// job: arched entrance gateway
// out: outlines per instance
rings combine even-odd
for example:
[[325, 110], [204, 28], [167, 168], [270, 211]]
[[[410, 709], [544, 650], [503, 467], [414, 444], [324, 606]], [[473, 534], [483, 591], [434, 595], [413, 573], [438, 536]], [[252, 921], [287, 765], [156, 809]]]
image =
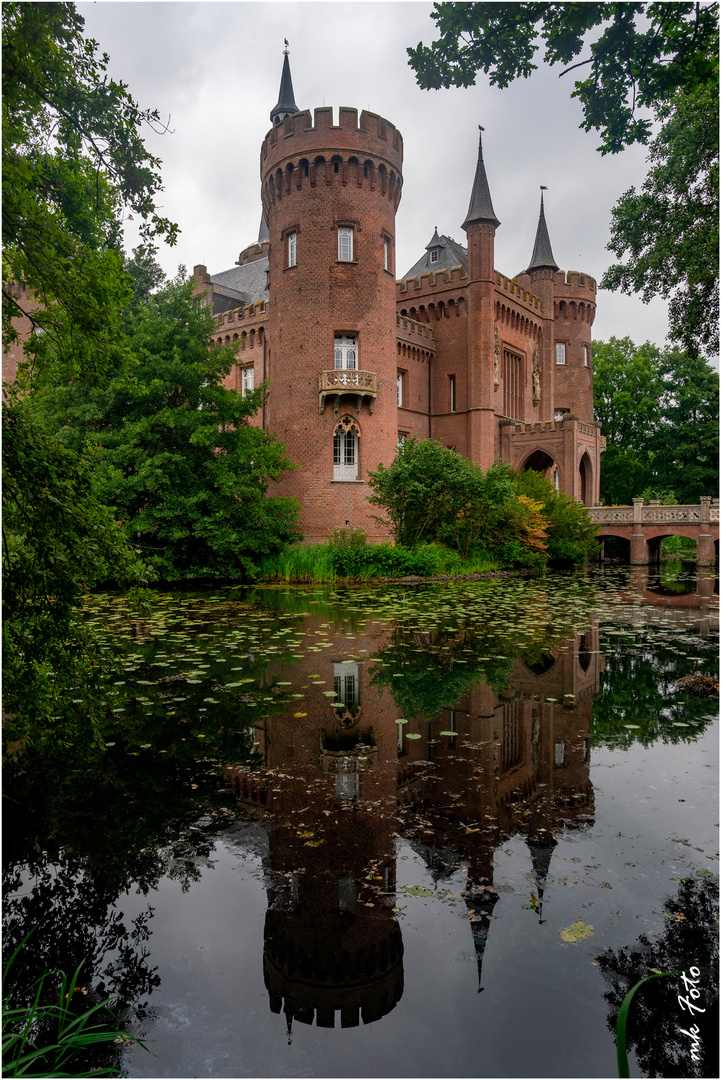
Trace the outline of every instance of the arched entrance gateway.
[[580, 494], [581, 502], [586, 506], [591, 506], [595, 503], [593, 497], [592, 466], [588, 453], [584, 452], [579, 465], [580, 487]]
[[521, 471], [526, 471], [530, 470], [538, 472], [553, 483], [556, 490], [560, 490], [561, 484], [560, 470], [552, 457], [544, 451], [537, 449], [528, 457], [521, 467]]

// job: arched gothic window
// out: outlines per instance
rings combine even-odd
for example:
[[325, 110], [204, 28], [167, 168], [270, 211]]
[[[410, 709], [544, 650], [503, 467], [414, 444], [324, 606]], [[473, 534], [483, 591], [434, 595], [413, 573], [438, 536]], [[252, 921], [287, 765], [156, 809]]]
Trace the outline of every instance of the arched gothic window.
[[357, 423], [349, 416], [344, 416], [336, 426], [334, 433], [333, 448], [334, 480], [357, 481], [359, 470], [359, 449], [358, 442], [360, 433]]

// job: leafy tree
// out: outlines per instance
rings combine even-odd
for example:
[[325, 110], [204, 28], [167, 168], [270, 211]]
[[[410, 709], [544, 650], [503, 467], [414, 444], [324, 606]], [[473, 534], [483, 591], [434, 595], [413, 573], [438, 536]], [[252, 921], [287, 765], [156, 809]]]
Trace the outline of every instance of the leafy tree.
[[514, 483], [518, 496], [532, 499], [539, 507], [547, 528], [547, 553], [550, 560], [556, 562], [584, 562], [595, 553], [597, 546], [595, 538], [596, 529], [590, 522], [586, 508], [562, 492], [556, 491], [554, 485], [539, 473], [532, 470], [526, 470], [515, 475]]
[[208, 349], [213, 325], [212, 312], [192, 295], [192, 283], [179, 277], [163, 289], [133, 306], [123, 320], [126, 338], [136, 366], [97, 387], [78, 384], [52, 386], [36, 397], [37, 404], [53, 421], [62, 440], [87, 456], [92, 463], [98, 499], [114, 508], [126, 536], [143, 555], [154, 574], [165, 580], [254, 576], [254, 561], [299, 538], [296, 501], [288, 498], [267, 498], [268, 485], [291, 467], [279, 442], [249, 422], [263, 400], [264, 386], [244, 396], [223, 383], [236, 360], [235, 346]]
[[680, 503], [698, 503], [702, 495], [717, 495], [719, 484], [719, 374], [700, 356], [694, 356], [675, 349], [661, 352], [659, 370], [663, 388], [661, 422], [653, 442], [654, 470], [661, 483], [674, 491]]
[[628, 263], [611, 267], [602, 280], [603, 287], [641, 293], [644, 300], [657, 295], [670, 298], [670, 336], [689, 350], [717, 349], [718, 273], [718, 45], [718, 3], [436, 3], [431, 14], [440, 35], [431, 45], [407, 49], [419, 85], [425, 89], [474, 85], [479, 70], [490, 75], [490, 83], [503, 88], [519, 77], [528, 78], [537, 66], [533, 59], [542, 46], [544, 63], [569, 65], [561, 73], [580, 71], [572, 93], [583, 105], [582, 129], [601, 133], [600, 153], [616, 153], [632, 143], [650, 141], [653, 120], [638, 110], [651, 110], [662, 129], [651, 145], [649, 174], [639, 195], [631, 188], [614, 208], [610, 250], [620, 256], [628, 254]]
[[110, 511], [95, 499], [90, 473], [76, 453], [60, 445], [20, 405], [4, 406], [3, 471], [3, 656], [5, 732], [7, 739], [30, 740], [40, 744], [92, 743], [98, 739], [97, 718], [103, 712], [108, 695], [107, 676], [93, 639], [81, 623], [78, 612], [83, 591], [104, 580], [135, 581], [142, 574], [136, 558], [124, 540]]
[[619, 339], [612, 337], [607, 343], [594, 341], [594, 382], [595, 414], [607, 439], [607, 448], [601, 458], [601, 498], [604, 503], [627, 504], [645, 490], [672, 490], [680, 503], [697, 503], [701, 496], [713, 494], [718, 486], [718, 375], [701, 357], [689, 355], [677, 349], [660, 350], [649, 342], [637, 347], [629, 338]]
[[[138, 131], [144, 124], [159, 125], [158, 113], [139, 109], [123, 84], [107, 78], [108, 56], [97, 56], [97, 43], [82, 36], [84, 21], [71, 3], [8, 3], [3, 5], [3, 336], [6, 341], [17, 336], [11, 320], [20, 313], [29, 314], [36, 328], [46, 334], [33, 336], [25, 351], [41, 363], [48, 363], [48, 345], [52, 343], [52, 357], [72, 371], [103, 371], [116, 364], [121, 343], [117, 332], [119, 313], [128, 291], [120, 246], [122, 212], [126, 206], [140, 221], [141, 232], [146, 239], [163, 234], [173, 244], [178, 228], [158, 214], [155, 199], [161, 188], [159, 161], [146, 151]], [[28, 291], [23, 297], [9, 287], [22, 282]]]
[[718, 354], [718, 253], [719, 247], [718, 204], [719, 196], [718, 133], [719, 115], [717, 86], [701, 86], [690, 92], [678, 90], [671, 101], [662, 103], [654, 112], [664, 126], [649, 148], [649, 172], [639, 192], [632, 188], [624, 194], [613, 209], [609, 249], [619, 257], [628, 256], [626, 263], [611, 266], [604, 275], [600, 287], [640, 294], [644, 302], [658, 295], [669, 299], [669, 336], [691, 353]]
[[380, 464], [375, 472], [369, 472], [369, 482], [373, 492], [368, 502], [385, 510], [396, 543], [411, 547], [421, 542], [438, 541], [456, 549], [466, 558], [472, 551], [498, 549], [501, 557], [509, 564], [533, 562], [546, 551], [543, 545], [544, 528], [537, 516], [538, 507], [531, 502], [524, 503], [514, 498], [512, 474], [508, 465], [499, 462], [486, 472], [454, 451], [445, 448], [437, 441], [412, 439], [406, 441], [389, 467]]

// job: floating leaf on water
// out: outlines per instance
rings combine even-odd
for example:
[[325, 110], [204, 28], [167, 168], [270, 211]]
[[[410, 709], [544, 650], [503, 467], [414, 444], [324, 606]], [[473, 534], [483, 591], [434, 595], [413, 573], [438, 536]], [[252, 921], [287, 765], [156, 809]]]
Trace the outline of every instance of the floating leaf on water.
[[571, 943], [582, 941], [591, 936], [595, 936], [593, 925], [586, 925], [582, 919], [576, 921], [569, 926], [559, 931], [562, 940]]
[[407, 724], [408, 722], [405, 718], [400, 718], [395, 721], [395, 723], [400, 724]]
[[424, 897], [429, 897], [433, 895], [431, 890], [420, 886], [413, 886], [405, 885], [402, 889], [403, 894], [407, 896]]
[[704, 868], [701, 868], [696, 871], [696, 876], [703, 877], [703, 878], [708, 877], [712, 877], [713, 873]]
[[420, 739], [422, 735], [415, 733], [408, 733], [406, 736], [407, 739], [413, 740]]
[[438, 733], [442, 736], [454, 736], [457, 734], [455, 731], [447, 730], [443, 730]]
[[640, 729], [640, 725], [632, 724], [627, 724], [623, 726], [628, 729]]
[[308, 715], [307, 712], [295, 712], [293, 717], [299, 718], [304, 717]]
[[113, 741], [109, 742], [106, 742], [105, 745], [107, 747], [112, 747], [116, 745], [117, 744]]

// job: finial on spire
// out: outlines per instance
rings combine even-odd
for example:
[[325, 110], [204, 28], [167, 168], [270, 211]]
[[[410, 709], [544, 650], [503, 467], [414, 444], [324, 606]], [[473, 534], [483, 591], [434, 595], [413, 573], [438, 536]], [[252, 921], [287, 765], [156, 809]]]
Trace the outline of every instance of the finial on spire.
[[289, 46], [288, 39], [284, 37], [284, 48], [283, 53], [286, 57], [289, 53]]
[[482, 140], [483, 126], [479, 124], [479, 140], [478, 157], [476, 170], [469, 209], [462, 227], [466, 231], [468, 225], [477, 221], [486, 221], [496, 226], [500, 224], [493, 209], [487, 178], [483, 161]]
[[271, 123], [276, 124], [286, 117], [299, 111], [295, 101], [290, 70], [288, 42], [286, 37], [283, 53], [284, 57], [278, 102], [270, 114]]
[[552, 251], [547, 227], [545, 219], [543, 192], [549, 189], [544, 185], [540, 185], [541, 195], [540, 209], [537, 230], [531, 262], [525, 273], [529, 273], [534, 270], [547, 269], [558, 270]]

